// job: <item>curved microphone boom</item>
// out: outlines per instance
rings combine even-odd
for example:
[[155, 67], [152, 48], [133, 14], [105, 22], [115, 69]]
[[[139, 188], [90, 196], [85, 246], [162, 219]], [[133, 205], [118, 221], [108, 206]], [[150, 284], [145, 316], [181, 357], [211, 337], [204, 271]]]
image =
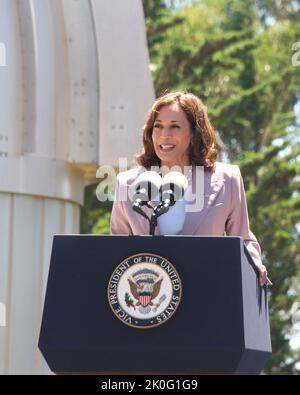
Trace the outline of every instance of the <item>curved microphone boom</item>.
[[153, 200], [158, 196], [160, 188], [162, 183], [162, 179], [160, 175], [153, 171], [146, 171], [141, 173], [134, 184], [135, 192], [132, 198], [133, 202], [133, 210], [134, 210], [145, 217], [148, 218], [141, 208], [144, 205], [149, 205], [151, 200]]
[[175, 204], [177, 200], [180, 200], [183, 196], [188, 186], [188, 181], [184, 174], [177, 171], [173, 171], [168, 173], [164, 176], [160, 190], [161, 201], [162, 205], [159, 215], [166, 213], [169, 209], [169, 208]]
[[[188, 180], [182, 173], [175, 171], [167, 173], [163, 179], [159, 174], [153, 171], [145, 171], [139, 175], [134, 185], [134, 193], [131, 200], [133, 201], [132, 209], [144, 217], [149, 221], [150, 231], [150, 235], [154, 235], [157, 224], [157, 218], [168, 211], [170, 207], [176, 203], [176, 201], [182, 198], [188, 186]], [[142, 208], [145, 205], [153, 210], [151, 217], [149, 218]], [[155, 200], [159, 196], [160, 203], [155, 207], [151, 206], [151, 201]]]

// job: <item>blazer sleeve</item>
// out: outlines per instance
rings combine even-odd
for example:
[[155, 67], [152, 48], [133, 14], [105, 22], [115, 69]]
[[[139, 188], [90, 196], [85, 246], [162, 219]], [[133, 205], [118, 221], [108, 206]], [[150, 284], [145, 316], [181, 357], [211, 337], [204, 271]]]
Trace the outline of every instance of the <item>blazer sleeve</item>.
[[249, 227], [249, 222], [247, 205], [243, 181], [241, 173], [239, 168], [237, 165], [233, 165], [234, 170], [232, 178], [231, 193], [231, 207], [230, 212], [228, 218], [226, 222], [226, 226], [225, 230], [227, 235], [232, 236], [240, 236], [242, 237], [249, 252], [256, 266], [262, 266], [261, 253], [261, 249], [259, 244], [255, 236], [251, 231]]
[[121, 193], [120, 192], [120, 183], [117, 176], [117, 178], [115, 188], [115, 194], [114, 201], [111, 214], [110, 225], [110, 233], [113, 234], [133, 234], [132, 230], [127, 217], [123, 206], [123, 202], [120, 197]]

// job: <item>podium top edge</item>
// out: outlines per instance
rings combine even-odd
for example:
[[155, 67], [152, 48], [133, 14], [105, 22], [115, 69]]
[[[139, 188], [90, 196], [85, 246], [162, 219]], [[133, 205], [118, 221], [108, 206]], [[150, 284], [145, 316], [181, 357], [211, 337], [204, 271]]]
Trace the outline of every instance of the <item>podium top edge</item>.
[[242, 237], [238, 236], [228, 236], [206, 235], [153, 235], [155, 236], [149, 235], [135, 235], [115, 234], [54, 234], [53, 237], [71, 237], [69, 236], [76, 237], [126, 237], [130, 237], [137, 238], [135, 237], [158, 238], [179, 238], [177, 237], [184, 238], [208, 238], [237, 239], [242, 240]]

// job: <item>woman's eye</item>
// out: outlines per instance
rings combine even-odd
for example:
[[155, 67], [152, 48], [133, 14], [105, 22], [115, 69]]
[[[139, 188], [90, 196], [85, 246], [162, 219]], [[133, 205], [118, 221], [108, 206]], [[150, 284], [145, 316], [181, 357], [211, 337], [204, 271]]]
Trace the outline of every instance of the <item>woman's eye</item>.
[[[154, 128], [161, 128], [161, 125], [157, 124], [156, 125], [155, 123]], [[172, 125], [171, 128], [179, 128], [179, 126], [177, 125]]]

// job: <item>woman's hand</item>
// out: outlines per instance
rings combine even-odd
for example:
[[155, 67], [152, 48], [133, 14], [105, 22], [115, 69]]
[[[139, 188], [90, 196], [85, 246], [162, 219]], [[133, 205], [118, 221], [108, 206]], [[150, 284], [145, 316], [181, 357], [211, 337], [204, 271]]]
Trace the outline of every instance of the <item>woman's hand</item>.
[[263, 265], [259, 265], [261, 266], [257, 266], [257, 267], [259, 274], [259, 282], [260, 286], [267, 285], [272, 285], [272, 283], [267, 276], [268, 274], [266, 267]]

